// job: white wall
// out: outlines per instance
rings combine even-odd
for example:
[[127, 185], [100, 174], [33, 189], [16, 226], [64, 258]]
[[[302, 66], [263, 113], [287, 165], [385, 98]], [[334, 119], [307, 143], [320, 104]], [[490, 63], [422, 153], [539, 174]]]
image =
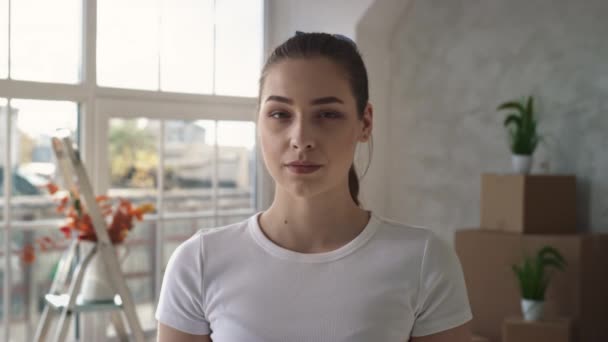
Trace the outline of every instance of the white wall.
[[307, 32], [317, 32], [338, 33], [355, 39], [356, 27], [357, 23], [374, 0], [267, 0], [268, 12], [269, 19], [268, 24], [268, 49], [272, 49], [288, 38], [294, 35], [296, 30]]
[[391, 122], [390, 94], [393, 75], [393, 45], [394, 29], [409, 5], [410, 0], [377, 0], [370, 6], [357, 25], [356, 33], [357, 43], [365, 62], [368, 71], [370, 98], [374, 111], [373, 143], [373, 152], [372, 161], [368, 172], [362, 180], [361, 185], [361, 199], [364, 206], [387, 218], [394, 218], [388, 210], [389, 206], [388, 202], [391, 184], [389, 180], [390, 170], [389, 166], [394, 158], [394, 150], [399, 148], [399, 139], [393, 139], [389, 134], [389, 126]]
[[480, 177], [482, 172], [510, 172], [510, 155], [502, 122], [506, 113], [497, 113], [496, 108], [501, 102], [530, 94], [536, 95], [540, 132], [549, 136], [548, 145], [542, 145], [536, 156], [538, 163], [534, 171], [543, 171], [537, 166], [543, 161], [548, 162], [550, 172], [576, 174], [578, 180], [579, 230], [608, 231], [608, 153], [608, 96], [608, 38], [608, 2], [601, 0], [574, 1], [566, 0], [483, 0], [412, 0], [412, 4], [398, 22], [393, 35], [393, 46], [389, 55], [392, 80], [390, 88], [389, 159], [385, 165], [388, 185], [387, 214], [398, 220], [427, 226], [437, 231], [446, 239], [451, 239], [454, 229], [479, 225]]

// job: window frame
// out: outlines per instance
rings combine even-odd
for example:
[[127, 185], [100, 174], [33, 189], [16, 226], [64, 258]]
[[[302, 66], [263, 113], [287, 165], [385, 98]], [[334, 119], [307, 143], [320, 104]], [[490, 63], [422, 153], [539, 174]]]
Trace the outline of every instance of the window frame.
[[[80, 152], [95, 193], [106, 193], [109, 188], [109, 181], [106, 174], [96, 170], [106, 170], [108, 166], [107, 144], [109, 120], [113, 117], [148, 117], [152, 119], [175, 120], [233, 120], [254, 122], [258, 98], [142, 90], [102, 87], [97, 85], [96, 68], [97, 0], [82, 0], [82, 17], [81, 72], [82, 78], [79, 84], [68, 84], [15, 80], [9, 78], [0, 80], [0, 97], [9, 100], [9, 109], [11, 99], [54, 100], [72, 101], [78, 103]], [[2, 249], [6, 252], [11, 251], [10, 238], [12, 233], [30, 229], [56, 229], [59, 220], [43, 220], [26, 225], [11, 223], [10, 212], [10, 194], [3, 195], [5, 203], [5, 216], [0, 222], [0, 233], [4, 235], [4, 243]], [[256, 156], [255, 185], [255, 212], [270, 204], [273, 191], [271, 179], [262, 164], [260, 146], [256, 144], [254, 152]], [[262, 54], [259, 67], [268, 53], [269, 31], [269, 9], [267, 0], [262, 0]], [[10, 340], [11, 301], [4, 300], [3, 334], [1, 339]], [[11, 284], [12, 278], [10, 264], [11, 258], [4, 258], [4, 298], [11, 298]], [[155, 256], [156, 264], [162, 263], [162, 245], [163, 229], [159, 228], [156, 233], [157, 252]], [[162, 272], [157, 272], [156, 282], [155, 305], [158, 300], [158, 295]], [[11, 154], [2, 151], [5, 165], [10, 165]], [[5, 171], [5, 188], [10, 188], [10, 173]], [[156, 216], [150, 220], [157, 220], [162, 225], [163, 218]], [[10, 69], [10, 30], [9, 32], [9, 71]], [[9, 144], [5, 144], [6, 148], [10, 148]], [[9, 133], [11, 128], [7, 127]]]

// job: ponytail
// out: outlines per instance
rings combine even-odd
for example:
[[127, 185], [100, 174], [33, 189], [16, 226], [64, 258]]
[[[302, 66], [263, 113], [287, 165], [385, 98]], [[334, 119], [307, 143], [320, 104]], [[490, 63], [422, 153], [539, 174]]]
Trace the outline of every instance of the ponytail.
[[350, 193], [352, 198], [358, 207], [360, 203], [358, 199], [359, 191], [359, 181], [356, 170], [355, 169], [354, 164], [349, 168], [349, 173], [348, 180]]

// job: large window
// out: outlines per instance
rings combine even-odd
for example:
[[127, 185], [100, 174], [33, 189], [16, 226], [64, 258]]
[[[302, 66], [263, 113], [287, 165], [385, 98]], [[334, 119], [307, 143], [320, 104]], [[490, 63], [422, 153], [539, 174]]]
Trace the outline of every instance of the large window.
[[[1, 273], [3, 281], [0, 285], [1, 291], [11, 299], [2, 305], [2, 316], [10, 317], [10, 336], [14, 340], [32, 340], [31, 332], [40, 315], [40, 300], [50, 286], [52, 272], [67, 244], [61, 237], [56, 225], [59, 218], [51, 199], [44, 189], [49, 182], [59, 182], [50, 143], [50, 139], [56, 128], [66, 128], [75, 133], [74, 138], [78, 136], [78, 126], [79, 116], [77, 103], [69, 101], [59, 101], [20, 99], [0, 100], [0, 138], [0, 147], [3, 151], [3, 160], [0, 164], [0, 188], [3, 194], [0, 209], [3, 213], [2, 218], [3, 247]], [[26, 266], [21, 260], [19, 250], [26, 244], [32, 244], [37, 238], [48, 235], [58, 238], [59, 244], [39, 254], [34, 263]]]
[[[80, 0], [57, 0], [51, 1], [29, 0], [10, 1], [10, 75], [12, 79], [48, 82], [75, 83], [80, 81], [79, 68], [81, 64], [80, 58], [81, 40], [82, 5]], [[5, 10], [0, 10], [0, 12], [8, 12]], [[9, 20], [0, 22], [5, 23]]]
[[44, 189], [49, 182], [60, 183], [60, 177], [55, 166], [55, 160], [52, 150], [50, 140], [57, 128], [66, 128], [78, 135], [78, 107], [76, 103], [65, 101], [54, 101], [11, 99], [10, 104], [10, 110], [14, 118], [10, 131], [12, 136], [12, 147], [11, 170], [13, 175], [11, 205], [11, 220], [15, 222], [38, 221], [45, 219], [60, 218], [56, 212], [55, 207]]
[[257, 80], [262, 54], [262, 0], [162, 0], [157, 1], [141, 0], [105, 0], [98, 2], [97, 72], [99, 84], [103, 86], [204, 94], [243, 96], [255, 96], [257, 92]]
[[0, 0], [0, 79], [7, 78], [8, 74], [8, 34], [9, 30], [8, 21], [9, 16], [8, 13], [8, 0]]
[[[55, 267], [67, 244], [58, 229], [62, 220], [44, 186], [50, 181], [61, 183], [49, 140], [58, 128], [68, 128], [73, 134], [96, 193], [127, 198], [136, 203], [151, 202], [158, 209], [134, 228], [126, 242], [129, 254], [122, 266], [136, 303], [140, 321], [148, 332], [156, 327], [153, 315], [166, 262], [176, 247], [198, 230], [243, 220], [258, 210], [260, 164], [256, 159], [254, 114], [263, 46], [263, 0], [106, 0], [102, 1], [74, 0], [0, 0], [0, 320], [2, 341], [31, 341]], [[50, 234], [61, 243], [43, 252], [39, 251], [33, 264], [25, 265], [19, 256], [23, 245]], [[101, 318], [87, 313], [79, 326], [100, 326], [86, 321], [87, 317], [96, 322]], [[81, 340], [101, 332], [81, 328], [79, 332]], [[102, 333], [113, 334], [111, 327]]]

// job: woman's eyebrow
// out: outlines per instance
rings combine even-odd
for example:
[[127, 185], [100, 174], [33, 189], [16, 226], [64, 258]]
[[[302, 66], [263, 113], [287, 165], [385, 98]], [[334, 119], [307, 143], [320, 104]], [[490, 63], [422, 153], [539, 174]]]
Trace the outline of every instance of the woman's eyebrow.
[[[344, 102], [340, 99], [334, 96], [327, 96], [329, 97], [324, 97], [315, 99], [311, 101], [311, 105], [319, 105], [324, 104], [337, 103], [344, 104]], [[269, 95], [265, 101], [266, 102], [270, 101], [274, 101], [288, 104], [293, 105], [294, 101], [291, 99], [286, 97], [274, 95]]]
[[328, 96], [330, 97], [326, 97], [318, 98], [310, 102], [313, 105], [328, 104], [333, 103], [337, 103], [344, 104], [344, 102], [340, 99], [334, 96]]

